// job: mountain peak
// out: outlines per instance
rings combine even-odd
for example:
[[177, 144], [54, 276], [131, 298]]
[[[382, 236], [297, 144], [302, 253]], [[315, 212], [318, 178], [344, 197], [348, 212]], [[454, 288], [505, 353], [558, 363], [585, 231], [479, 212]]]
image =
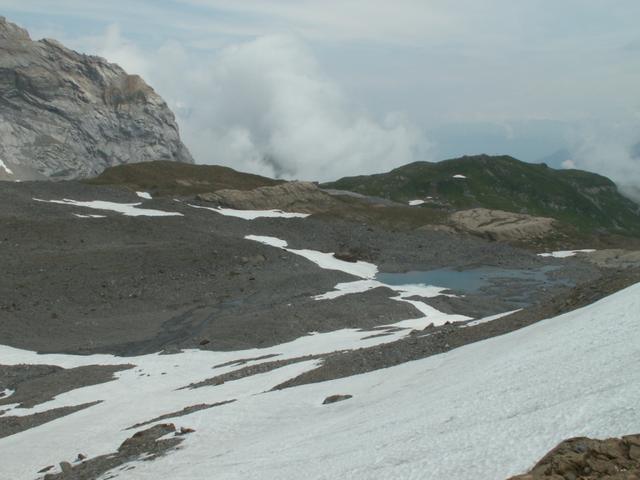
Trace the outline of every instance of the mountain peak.
[[114, 165], [162, 160], [192, 163], [193, 159], [180, 138], [175, 118], [165, 102], [140, 76], [128, 74], [120, 67], [100, 57], [81, 54], [69, 49], [55, 40], [32, 41], [27, 31], [0, 17], [0, 96], [3, 100], [0, 110], [0, 157], [11, 173], [0, 171], [0, 177], [15, 180], [48, 177], [67, 179], [93, 176]]

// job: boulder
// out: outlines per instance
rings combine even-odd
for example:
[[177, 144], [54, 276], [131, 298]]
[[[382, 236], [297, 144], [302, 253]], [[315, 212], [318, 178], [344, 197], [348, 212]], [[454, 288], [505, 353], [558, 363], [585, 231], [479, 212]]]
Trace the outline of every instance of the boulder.
[[538, 217], [524, 214], [481, 208], [464, 210], [453, 213], [449, 218], [450, 223], [456, 230], [482, 236], [497, 241], [523, 241], [539, 238], [543, 238], [554, 231], [556, 221], [548, 217]]
[[327, 396], [323, 402], [323, 405], [335, 403], [350, 399], [352, 395], [345, 394], [347, 395], [340, 394], [336, 394], [336, 395]]

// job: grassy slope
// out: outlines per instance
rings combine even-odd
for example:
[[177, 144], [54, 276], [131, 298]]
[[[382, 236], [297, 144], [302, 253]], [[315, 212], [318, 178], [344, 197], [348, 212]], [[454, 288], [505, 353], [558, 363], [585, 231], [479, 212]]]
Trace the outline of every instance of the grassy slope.
[[208, 165], [196, 165], [167, 161], [155, 161], [142, 163], [122, 165], [106, 169], [102, 174], [95, 178], [86, 180], [86, 183], [98, 185], [122, 185], [133, 190], [150, 192], [153, 196], [172, 195], [188, 195], [215, 191], [222, 189], [250, 190], [258, 187], [275, 185], [283, 182], [260, 176], [239, 172], [227, 167]]
[[[345, 178], [323, 185], [323, 187], [348, 190], [404, 202], [429, 196], [446, 203], [457, 209], [481, 207], [552, 217], [572, 225], [583, 231], [603, 230], [627, 234], [640, 235], [640, 216], [638, 206], [619, 193], [614, 183], [605, 177], [591, 173], [577, 170], [554, 170], [545, 165], [524, 163], [508, 156], [492, 157], [482, 155], [442, 161], [438, 163], [418, 162], [404, 166], [383, 174]], [[465, 175], [467, 179], [454, 179], [455, 174]]]

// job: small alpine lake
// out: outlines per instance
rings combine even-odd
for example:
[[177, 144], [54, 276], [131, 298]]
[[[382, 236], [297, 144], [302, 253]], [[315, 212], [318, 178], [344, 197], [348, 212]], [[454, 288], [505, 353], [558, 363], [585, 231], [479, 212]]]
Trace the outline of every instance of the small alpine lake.
[[438, 286], [464, 293], [478, 293], [481, 289], [502, 286], [507, 282], [512, 284], [550, 287], [559, 286], [569, 286], [568, 282], [564, 279], [552, 274], [561, 267], [548, 265], [536, 268], [524, 269], [512, 269], [497, 267], [481, 267], [461, 270], [449, 268], [445, 268], [426, 271], [411, 271], [403, 273], [380, 273], [376, 276], [376, 280], [389, 285], [414, 285], [418, 284]]

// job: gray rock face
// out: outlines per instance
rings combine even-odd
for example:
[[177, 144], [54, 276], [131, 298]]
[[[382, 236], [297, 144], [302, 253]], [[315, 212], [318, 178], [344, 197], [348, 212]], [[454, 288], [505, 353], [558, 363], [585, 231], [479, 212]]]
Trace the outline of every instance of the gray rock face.
[[122, 68], [99, 57], [83, 55], [66, 48], [55, 40], [32, 41], [26, 31], [0, 17], [0, 161], [0, 180], [36, 179], [46, 177], [68, 179], [96, 175], [109, 166], [157, 160], [171, 160], [192, 163], [193, 159], [181, 141], [174, 115], [160, 96], [137, 75], [128, 75]]

